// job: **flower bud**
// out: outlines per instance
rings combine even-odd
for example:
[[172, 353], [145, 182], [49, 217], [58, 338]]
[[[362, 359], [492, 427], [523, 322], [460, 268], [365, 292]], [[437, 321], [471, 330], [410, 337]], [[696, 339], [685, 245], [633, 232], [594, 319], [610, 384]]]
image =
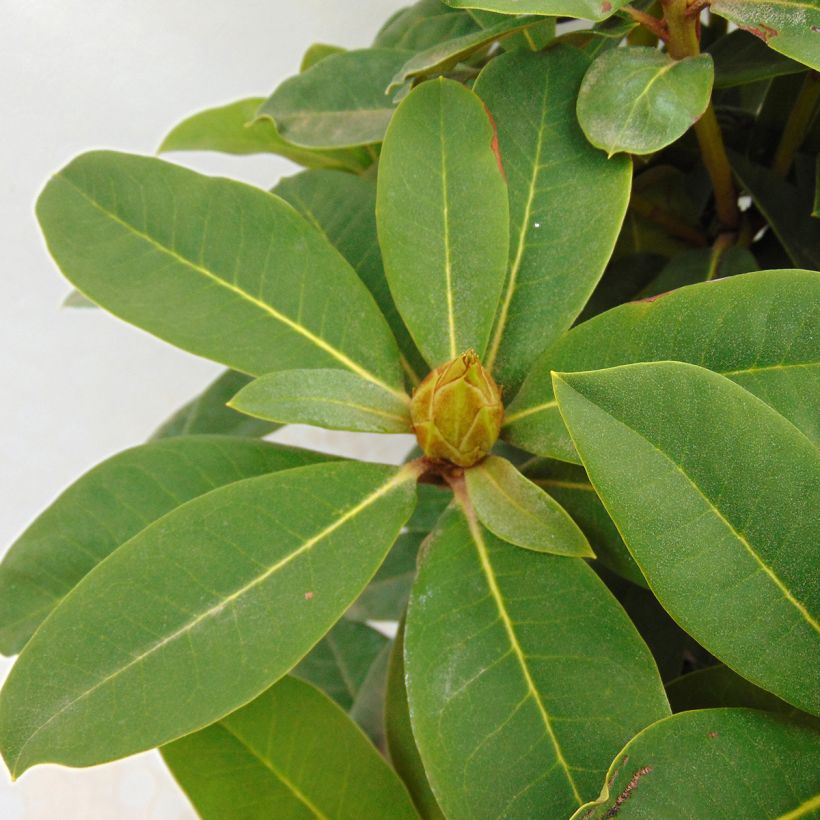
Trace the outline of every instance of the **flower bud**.
[[414, 392], [411, 407], [413, 428], [419, 443], [426, 456], [435, 461], [446, 461], [466, 468], [474, 464], [488, 454], [498, 438], [503, 415], [500, 389], [492, 377], [482, 366], [475, 352], [469, 351], [434, 370], [421, 382]]

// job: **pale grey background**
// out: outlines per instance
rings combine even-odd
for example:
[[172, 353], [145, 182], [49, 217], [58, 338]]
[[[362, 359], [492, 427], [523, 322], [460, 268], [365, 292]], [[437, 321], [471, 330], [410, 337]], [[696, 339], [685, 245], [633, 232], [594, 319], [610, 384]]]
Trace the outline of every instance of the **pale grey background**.
[[[3, 284], [0, 317], [0, 553], [66, 484], [103, 458], [141, 441], [176, 407], [205, 385], [220, 368], [174, 349], [98, 311], [60, 308], [70, 288], [46, 254], [33, 214], [33, 202], [48, 177], [75, 154], [97, 146], [151, 154], [169, 128], [188, 113], [243, 97], [268, 94], [279, 81], [297, 70], [304, 48], [317, 40], [351, 47], [368, 45], [381, 20], [403, 3], [387, 0], [0, 0], [0, 109], [2, 113], [0, 195], [0, 242]], [[0, 819], [5, 820], [101, 820], [113, 817], [168, 820], [193, 816], [154, 752], [114, 764], [78, 772], [54, 766], [35, 768], [13, 786], [0, 763]], [[279, 438], [374, 460], [397, 460], [407, 446], [396, 437], [356, 436], [292, 429]], [[213, 155], [179, 154], [172, 159], [208, 173], [220, 173], [266, 186], [295, 167], [275, 157], [229, 158]], [[5, 675], [11, 663], [0, 659], [0, 675]]]

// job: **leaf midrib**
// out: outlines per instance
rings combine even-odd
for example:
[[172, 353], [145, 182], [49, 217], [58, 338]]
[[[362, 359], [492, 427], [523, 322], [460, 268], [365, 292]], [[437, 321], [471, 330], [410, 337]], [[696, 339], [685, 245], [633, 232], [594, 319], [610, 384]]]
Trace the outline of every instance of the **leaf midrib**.
[[390, 386], [375, 375], [305, 327], [243, 289], [225, 280], [201, 265], [186, 258], [173, 249], [162, 244], [150, 235], [128, 222], [117, 214], [102, 205], [65, 174], [59, 176], [95, 208], [134, 236], [150, 245], [176, 262], [192, 270], [243, 299], [300, 335], [341, 363], [346, 368], [404, 401], [407, 401], [404, 393]]
[[218, 614], [298, 557], [312, 549], [315, 545], [361, 513], [380, 498], [408, 479], [409, 475], [406, 471], [398, 471], [393, 477], [314, 536], [308, 539], [277, 562], [232, 593], [164, 638], [156, 642], [147, 649], [65, 704], [32, 732], [20, 748], [10, 768], [14, 777], [18, 772], [17, 767], [26, 748], [38, 734], [62, 714], [148, 657], [179, 638], [186, 635], [207, 619]]

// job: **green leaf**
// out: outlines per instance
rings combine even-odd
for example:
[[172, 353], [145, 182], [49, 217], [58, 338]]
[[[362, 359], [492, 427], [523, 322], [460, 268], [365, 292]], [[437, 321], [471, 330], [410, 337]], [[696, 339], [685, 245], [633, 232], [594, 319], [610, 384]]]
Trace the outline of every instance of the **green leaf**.
[[344, 709], [349, 711], [364, 682], [373, 663], [388, 643], [388, 639], [375, 630], [363, 624], [341, 619], [293, 670], [291, 674], [308, 681], [323, 691]]
[[261, 437], [278, 428], [277, 424], [248, 417], [228, 407], [227, 403], [239, 390], [252, 381], [251, 377], [235, 371], [227, 370], [194, 399], [179, 409], [154, 432], [152, 440], [186, 435], [219, 434], [236, 436]]
[[820, 72], [820, 51], [818, 51], [817, 32], [820, 27], [820, 6], [810, 0], [716, 0], [710, 4], [710, 11], [733, 22], [740, 28], [745, 29], [763, 40], [769, 47]]
[[483, 28], [434, 45], [426, 50], [411, 57], [401, 68], [393, 78], [388, 89], [388, 93], [408, 82], [427, 76], [444, 73], [477, 52], [489, 47], [501, 39], [540, 23], [543, 18], [531, 16], [512, 17], [503, 15], [498, 23], [488, 28]]
[[425, 49], [437, 43], [452, 39], [476, 30], [480, 27], [468, 13], [450, 8], [438, 0], [421, 0], [410, 7], [402, 9], [389, 19], [376, 36], [373, 45], [376, 47], [402, 49], [417, 51]]
[[612, 155], [619, 152], [650, 154], [662, 149], [682, 136], [707, 108], [710, 100], [713, 78], [712, 56], [705, 54], [674, 60], [669, 55], [649, 47], [628, 47], [610, 50], [597, 57], [584, 78], [578, 98], [577, 111], [580, 124], [591, 143]]
[[543, 489], [526, 478], [506, 459], [495, 456], [488, 456], [476, 466], [464, 471], [467, 493], [481, 523], [491, 532], [503, 541], [532, 550], [559, 555], [582, 557], [594, 557], [586, 537], [566, 511]]
[[727, 376], [776, 408], [815, 442], [820, 442], [820, 411], [814, 398], [820, 379], [820, 361], [815, 331], [820, 290], [820, 273], [804, 271], [785, 270], [757, 272], [683, 288], [656, 300], [626, 304], [593, 318], [569, 332], [538, 361], [515, 401], [507, 409], [503, 434], [508, 441], [533, 453], [573, 461], [579, 460], [559, 413], [549, 376], [550, 372], [596, 369], [643, 361], [676, 360], [698, 364]]
[[150, 524], [190, 500], [238, 480], [328, 460], [328, 456], [257, 441], [219, 436], [201, 436], [146, 444], [121, 452], [92, 469], [63, 492], [28, 528], [9, 549], [0, 565], [0, 649], [6, 656], [18, 653], [44, 619], [97, 564]]
[[351, 708], [349, 714], [368, 736], [379, 751], [386, 751], [384, 715], [387, 672], [388, 664], [391, 651], [391, 642], [387, 643], [371, 665]]
[[520, 550], [497, 539], [455, 508], [445, 516], [426, 547], [408, 609], [405, 651], [406, 677], [414, 734], [437, 801], [447, 817], [562, 817], [596, 792], [613, 751], [647, 724], [669, 713], [654, 661], [626, 615], [585, 561]]
[[230, 402], [230, 407], [250, 416], [281, 423], [301, 423], [330, 429], [380, 433], [410, 433], [409, 399], [402, 400], [395, 395], [351, 372], [327, 369], [281, 371], [268, 374], [255, 380], [241, 390]]
[[156, 159], [111, 152], [92, 152], [75, 159], [51, 180], [37, 202], [37, 213], [51, 252], [67, 277], [88, 297], [120, 317], [180, 347], [255, 375], [281, 369], [342, 367], [397, 393], [402, 381], [396, 344], [372, 297], [345, 260], [299, 215], [279, 198], [245, 184], [218, 178], [210, 178]]
[[[505, 50], [512, 50], [516, 48], [525, 48], [532, 51], [539, 51], [543, 49], [556, 37], [556, 19], [552, 17], [539, 17], [537, 22], [520, 32], [504, 38], [499, 47]], [[471, 9], [468, 14], [476, 20], [483, 29], [488, 29], [497, 25], [506, 16], [492, 12]]]
[[444, 816], [437, 803], [431, 789], [414, 739], [410, 717], [404, 673], [404, 624], [402, 623], [396, 636], [389, 661], [385, 707], [385, 720], [386, 738], [390, 759], [395, 769], [406, 785], [413, 799], [420, 816], [426, 820], [443, 820]]
[[307, 167], [316, 168], [336, 168], [359, 173], [372, 163], [372, 156], [363, 150], [312, 151], [289, 143], [279, 135], [272, 121], [268, 119], [256, 119], [256, 113], [265, 98], [247, 98], [225, 105], [208, 109], [188, 117], [173, 128], [163, 141], [159, 149], [159, 153], [179, 151], [214, 151], [231, 154], [242, 155], [269, 153], [282, 156]]
[[718, 665], [680, 676], [669, 682], [666, 688], [673, 711], [678, 712], [709, 708], [728, 707], [744, 707], [779, 713], [806, 721], [817, 721], [774, 695], [756, 686], [724, 665]]
[[611, 254], [627, 206], [631, 179], [631, 163], [624, 157], [610, 159], [589, 145], [576, 121], [574, 101], [589, 60], [574, 49], [562, 46], [537, 54], [520, 51], [495, 58], [481, 74], [475, 88], [491, 112], [498, 130], [499, 148], [508, 180], [510, 208], [510, 242], [507, 280], [502, 303], [495, 325], [487, 361], [510, 396], [514, 394], [536, 357], [572, 323], [591, 294]]
[[[405, 610], [416, 571], [416, 561], [420, 546], [427, 533], [415, 531], [409, 531], [401, 534], [371, 582], [358, 599], [345, 614], [347, 618], [356, 621], [381, 620], [398, 620]], [[420, 492], [419, 504], [423, 503]]]
[[483, 105], [473, 93], [454, 81], [440, 79], [420, 84], [401, 103], [386, 136], [381, 155], [377, 199], [377, 223], [386, 274], [395, 302], [416, 344], [431, 366], [439, 365], [472, 348], [481, 356], [486, 346], [503, 283], [508, 243], [507, 191], [492, 145], [494, 131]]
[[733, 169], [761, 212], [766, 218], [794, 264], [809, 269], [820, 269], [820, 223], [812, 217], [812, 198], [808, 190], [802, 191], [766, 167], [751, 162], [746, 158], [732, 152], [730, 156]]
[[396, 308], [385, 277], [377, 235], [375, 210], [376, 204], [376, 188], [372, 181], [341, 172], [317, 170], [306, 172], [281, 180], [273, 191], [292, 205], [347, 259], [370, 291], [392, 330], [402, 352], [402, 364], [411, 381], [416, 383], [426, 374], [427, 368]]
[[[308, 47], [303, 56], [300, 66], [300, 73], [306, 71], [327, 57], [346, 52], [346, 49], [342, 47], [323, 43], [314, 43]], [[261, 105], [264, 100], [259, 100], [257, 108]]]
[[745, 31], [735, 30], [720, 38], [709, 46], [708, 50], [713, 59], [715, 75], [714, 85], [716, 89], [756, 83], [774, 77], [797, 73], [805, 70], [802, 65], [768, 48], [762, 40]]
[[308, 684], [287, 676], [250, 703], [202, 731], [183, 738], [161, 749], [164, 759], [203, 820], [247, 820], [251, 818], [346, 818], [350, 820], [383, 816], [388, 805], [391, 817], [411, 819], [417, 817], [405, 788], [370, 743], [337, 705]]
[[306, 147], [327, 149], [368, 145], [381, 142], [394, 110], [393, 101], [385, 93], [385, 89], [393, 76], [412, 55], [410, 51], [380, 48], [355, 50], [329, 56], [306, 71], [283, 82], [258, 109], [258, 116], [272, 119], [281, 135], [289, 142]]
[[582, 467], [564, 462], [539, 460], [536, 466], [527, 472], [528, 478], [555, 498], [569, 513], [587, 537], [599, 561], [615, 573], [636, 584], [646, 587], [646, 582], [591, 484]]
[[560, 17], [562, 16], [573, 17], [596, 21], [605, 19], [626, 4], [625, 0], [579, 0], [447, 0], [448, 5], [458, 8], [478, 8], [505, 14], [534, 14]]
[[361, 463], [336, 463], [317, 465], [241, 481], [194, 499], [139, 533], [90, 573], [51, 615], [25, 647], [0, 694], [0, 747], [13, 777], [43, 761], [79, 766], [93, 765], [161, 745], [212, 723], [250, 700], [292, 668], [328, 630], [369, 582], [412, 510], [415, 499], [415, 471]]
[[706, 649], [745, 677], [808, 712], [820, 711], [820, 685], [813, 671], [819, 647], [817, 613], [820, 608], [819, 588], [814, 581], [815, 547], [820, 539], [817, 516], [802, 514], [820, 506], [820, 455], [815, 445], [773, 409], [731, 381], [706, 369], [678, 362], [652, 362], [593, 372], [555, 375], [556, 393], [564, 418], [592, 482], [656, 596], [673, 618]]
[[747, 709], [709, 709], [675, 715], [651, 725], [629, 742], [615, 759], [606, 775], [600, 797], [578, 809], [570, 820], [590, 820], [615, 816], [649, 818], [681, 816], [680, 811], [693, 818], [796, 818], [808, 815], [820, 805], [820, 797], [815, 795], [820, 758], [817, 732], [781, 717]]

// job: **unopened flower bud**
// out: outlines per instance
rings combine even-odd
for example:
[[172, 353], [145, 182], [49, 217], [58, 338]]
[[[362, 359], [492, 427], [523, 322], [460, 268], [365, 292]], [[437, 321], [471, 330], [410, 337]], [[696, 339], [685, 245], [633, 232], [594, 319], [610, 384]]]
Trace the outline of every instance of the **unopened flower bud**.
[[436, 461], [445, 461], [464, 467], [472, 466], [488, 454], [498, 438], [503, 415], [500, 389], [492, 377], [482, 366], [475, 352], [469, 351], [434, 370], [420, 383], [413, 395], [411, 410], [413, 428], [419, 443], [426, 456]]

